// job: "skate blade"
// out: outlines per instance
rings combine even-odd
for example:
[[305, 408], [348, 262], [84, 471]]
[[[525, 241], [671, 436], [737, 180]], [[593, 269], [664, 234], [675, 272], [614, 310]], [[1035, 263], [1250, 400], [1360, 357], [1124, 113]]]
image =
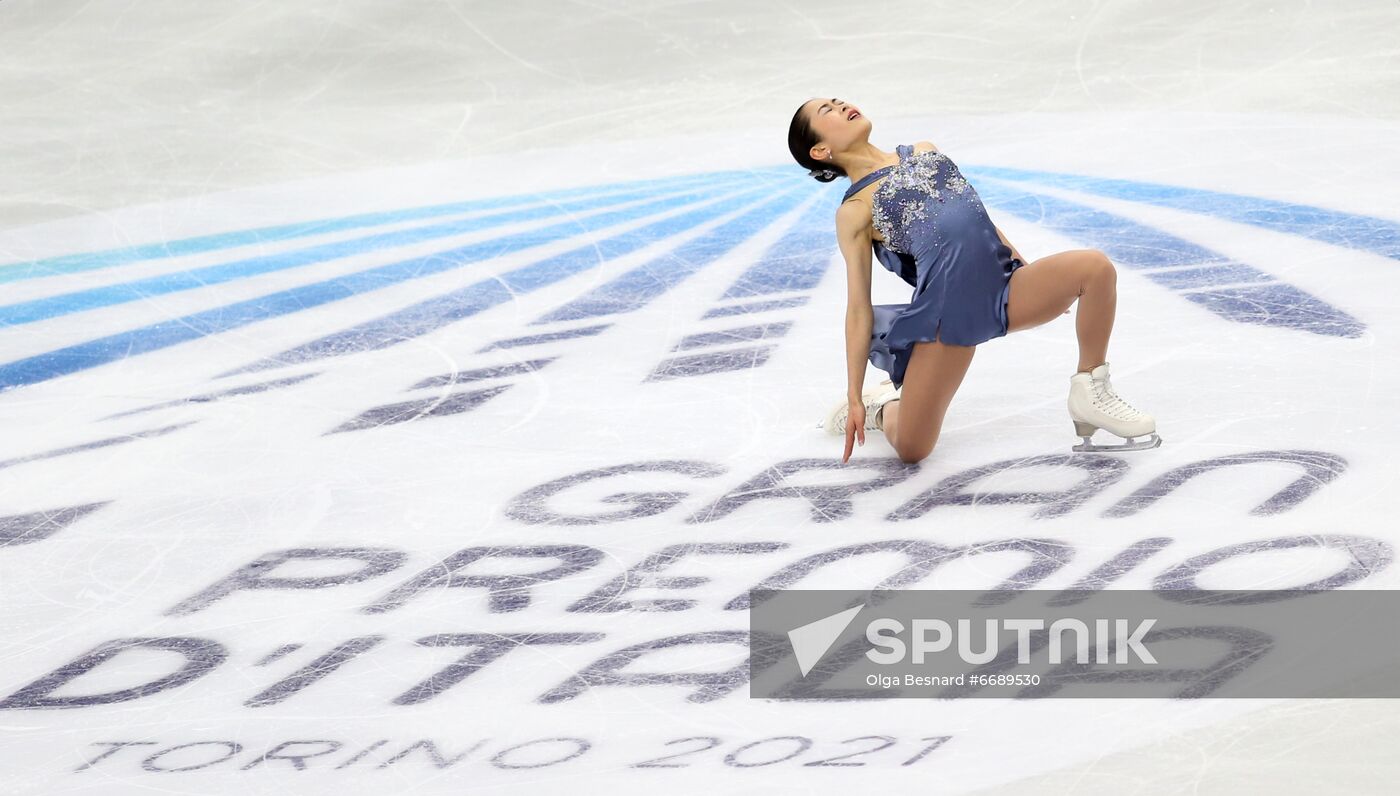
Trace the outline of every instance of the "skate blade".
[[1105, 445], [1093, 443], [1089, 437], [1083, 437], [1083, 442], [1072, 447], [1073, 452], [1121, 452], [1143, 450], [1159, 447], [1163, 440], [1154, 432], [1146, 439], [1138, 441], [1134, 437], [1123, 443]]

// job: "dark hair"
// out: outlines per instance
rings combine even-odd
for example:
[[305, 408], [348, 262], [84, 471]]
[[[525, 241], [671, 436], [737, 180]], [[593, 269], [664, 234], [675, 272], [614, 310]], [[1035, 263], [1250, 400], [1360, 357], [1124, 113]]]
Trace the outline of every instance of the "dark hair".
[[810, 148], [820, 142], [812, 129], [809, 120], [803, 114], [804, 102], [794, 114], [789, 131], [789, 148], [792, 155], [799, 165], [809, 170], [809, 174], [820, 182], [831, 182], [839, 176], [847, 176], [843, 168], [833, 163], [828, 163], [816, 160], [810, 154]]

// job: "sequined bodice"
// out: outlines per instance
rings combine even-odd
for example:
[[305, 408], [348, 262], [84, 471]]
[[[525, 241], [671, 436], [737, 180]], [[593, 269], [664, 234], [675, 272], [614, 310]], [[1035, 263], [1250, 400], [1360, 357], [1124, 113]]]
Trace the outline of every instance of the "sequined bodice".
[[914, 238], [921, 233], [938, 236], [937, 219], [949, 205], [972, 205], [984, 214], [980, 199], [952, 160], [939, 151], [915, 151], [911, 145], [899, 145], [900, 162], [880, 169], [864, 178], [848, 192], [848, 197], [875, 179], [883, 178], [872, 197], [872, 226], [880, 233], [886, 247], [893, 251], [908, 254], [916, 249]]

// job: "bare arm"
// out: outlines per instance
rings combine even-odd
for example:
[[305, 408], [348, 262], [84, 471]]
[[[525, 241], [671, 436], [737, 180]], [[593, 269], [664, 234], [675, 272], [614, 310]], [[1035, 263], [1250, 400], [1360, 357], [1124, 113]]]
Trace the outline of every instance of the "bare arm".
[[858, 202], [846, 202], [837, 209], [836, 226], [839, 247], [846, 263], [848, 292], [845, 323], [849, 400], [863, 405], [862, 395], [865, 372], [868, 361], [874, 315], [871, 299], [872, 255], [872, 241], [864, 207]]

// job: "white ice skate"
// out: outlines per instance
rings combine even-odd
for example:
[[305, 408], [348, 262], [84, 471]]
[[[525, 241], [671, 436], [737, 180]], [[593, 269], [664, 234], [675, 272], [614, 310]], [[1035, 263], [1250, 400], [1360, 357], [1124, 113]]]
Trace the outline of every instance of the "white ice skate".
[[[1068, 400], [1068, 409], [1077, 434], [1084, 441], [1071, 449], [1077, 452], [1106, 452], [1150, 449], [1159, 446], [1162, 441], [1156, 432], [1154, 417], [1136, 409], [1124, 401], [1114, 392], [1109, 379], [1109, 365], [1105, 362], [1088, 373], [1079, 372], [1073, 375]], [[1106, 445], [1096, 444], [1091, 441], [1092, 434], [1100, 428], [1125, 439], [1123, 443]], [[1144, 441], [1135, 438], [1149, 436]]]
[[[885, 404], [900, 397], [899, 392], [893, 385], [892, 380], [887, 379], [875, 387], [863, 392], [862, 398], [866, 410], [864, 426], [865, 430], [879, 430], [875, 423], [878, 411]], [[843, 400], [839, 405], [833, 408], [824, 422], [817, 425], [818, 428], [825, 428], [828, 433], [839, 436], [845, 436], [849, 412], [849, 401]]]

